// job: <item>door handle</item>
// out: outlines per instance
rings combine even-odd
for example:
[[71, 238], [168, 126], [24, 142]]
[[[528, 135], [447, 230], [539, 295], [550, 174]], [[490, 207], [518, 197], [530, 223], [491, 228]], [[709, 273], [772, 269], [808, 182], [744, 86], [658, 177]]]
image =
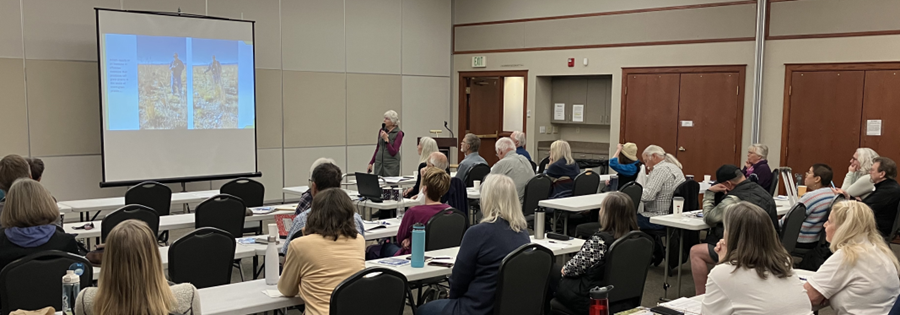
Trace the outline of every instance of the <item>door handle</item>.
[[684, 147], [682, 146], [681, 148], [680, 146], [678, 150], [682, 152], [685, 152], [686, 151]]

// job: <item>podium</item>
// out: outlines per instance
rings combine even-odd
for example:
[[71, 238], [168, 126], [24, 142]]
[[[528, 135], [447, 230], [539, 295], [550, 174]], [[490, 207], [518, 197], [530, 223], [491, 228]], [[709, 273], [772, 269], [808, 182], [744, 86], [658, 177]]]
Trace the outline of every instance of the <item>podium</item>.
[[[447, 156], [449, 161], [450, 156], [449, 151], [450, 153], [451, 148], [454, 148], [458, 146], [458, 139], [454, 137], [438, 137], [433, 139], [435, 140], [438, 147], [439, 151], [443, 153]], [[421, 140], [421, 137], [417, 137], [417, 146]]]

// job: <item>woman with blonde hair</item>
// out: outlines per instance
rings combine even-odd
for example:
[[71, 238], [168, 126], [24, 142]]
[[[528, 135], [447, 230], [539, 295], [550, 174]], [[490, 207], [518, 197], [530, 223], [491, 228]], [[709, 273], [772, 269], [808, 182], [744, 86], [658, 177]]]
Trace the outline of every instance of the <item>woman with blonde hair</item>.
[[66, 234], [63, 229], [56, 224], [60, 218], [58, 206], [48, 190], [36, 181], [26, 178], [20, 178], [13, 183], [6, 195], [6, 201], [4, 209], [0, 214], [0, 254], [0, 270], [8, 264], [18, 259], [34, 253], [50, 250], [58, 250], [78, 254], [78, 246], [74, 236]]
[[180, 284], [169, 286], [164, 273], [159, 251], [154, 233], [144, 222], [137, 220], [127, 220], [118, 224], [108, 235], [102, 260], [103, 272], [99, 275], [98, 287], [84, 288], [76, 299], [75, 314], [84, 315], [145, 314], [150, 315], [187, 314], [201, 314], [199, 297], [197, 289], [189, 283]]
[[563, 140], [557, 140], [552, 143], [550, 147], [549, 165], [545, 172], [553, 181], [553, 189], [551, 196], [554, 198], [570, 196], [574, 185], [574, 179], [580, 174], [580, 169], [572, 155], [570, 146], [568, 142]]
[[419, 194], [422, 175], [422, 169], [426, 167], [430, 155], [435, 152], [439, 152], [436, 142], [432, 137], [422, 137], [417, 146], [417, 152], [419, 155], [419, 164], [416, 171], [416, 182], [414, 186], [407, 189], [404, 193], [404, 198], [411, 198], [411, 197]]
[[833, 253], [804, 286], [812, 305], [823, 305], [827, 301], [838, 314], [888, 314], [895, 302], [900, 291], [900, 263], [877, 229], [873, 211], [866, 204], [856, 201], [843, 201], [834, 206], [824, 226], [827, 240]]
[[841, 187], [841, 191], [846, 192], [850, 196], [864, 198], [870, 194], [875, 188], [874, 184], [871, 179], [869, 173], [874, 163], [874, 159], [879, 157], [878, 153], [870, 148], [858, 148], [852, 156], [848, 170]]
[[725, 236], [714, 248], [719, 257], [719, 263], [711, 270], [706, 283], [706, 293], [703, 299], [702, 314], [813, 314], [800, 281], [793, 275], [791, 255], [782, 246], [771, 220], [767, 213], [759, 207], [749, 202], [739, 202], [728, 207], [724, 217]]
[[449, 299], [432, 301], [420, 307], [417, 313], [421, 315], [446, 314], [489, 314], [493, 313], [494, 296], [501, 262], [511, 252], [521, 246], [530, 242], [526, 221], [521, 211], [521, 206], [513, 180], [505, 175], [491, 174], [486, 177], [481, 189], [481, 203], [484, 216], [480, 224], [470, 227], [465, 233], [451, 274]]

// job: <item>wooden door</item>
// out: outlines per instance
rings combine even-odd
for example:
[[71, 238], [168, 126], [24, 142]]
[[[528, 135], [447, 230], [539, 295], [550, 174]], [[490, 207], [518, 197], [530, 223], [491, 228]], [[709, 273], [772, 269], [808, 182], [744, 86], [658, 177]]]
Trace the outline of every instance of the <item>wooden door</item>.
[[787, 114], [788, 124], [784, 131], [786, 135], [784, 156], [782, 164], [791, 167], [794, 173], [804, 173], [814, 163], [825, 163], [834, 169], [834, 181], [838, 186], [843, 181], [849, 161], [860, 141], [860, 123], [863, 101], [865, 71], [796, 71], [791, 73], [789, 91], [789, 110]]
[[[885, 70], [883, 71], [866, 71], [865, 80], [864, 97], [860, 130], [860, 147], [867, 147], [871, 148], [881, 155], [893, 158], [900, 158], [900, 70]], [[866, 127], [869, 119], [874, 120], [881, 120], [882, 128], [880, 136], [867, 136]]]
[[683, 165], [684, 174], [701, 178], [705, 174], [711, 174], [723, 164], [733, 164], [741, 166], [740, 131], [742, 127], [741, 113], [739, 103], [739, 73], [691, 73], [681, 74], [678, 120], [677, 142], [678, 146], [677, 151], [672, 151]]
[[643, 149], [652, 144], [658, 145], [668, 152], [674, 152], [677, 148], [677, 129], [680, 74], [628, 74], [626, 80], [625, 99], [623, 103], [623, 126], [622, 136], [623, 142], [634, 142], [639, 149], [638, 156], [642, 153]]
[[474, 77], [469, 80], [469, 91], [467, 107], [467, 132], [475, 134], [481, 138], [481, 144], [479, 153], [491, 166], [498, 161], [495, 149], [495, 144], [502, 129], [502, 82], [499, 77]]

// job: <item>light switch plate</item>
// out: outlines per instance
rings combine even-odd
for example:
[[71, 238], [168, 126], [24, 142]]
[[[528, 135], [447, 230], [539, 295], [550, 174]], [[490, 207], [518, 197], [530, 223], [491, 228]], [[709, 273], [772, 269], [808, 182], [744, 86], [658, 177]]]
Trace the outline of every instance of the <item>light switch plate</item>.
[[546, 127], [544, 126], [540, 126], [540, 134], [545, 134], [546, 132]]

